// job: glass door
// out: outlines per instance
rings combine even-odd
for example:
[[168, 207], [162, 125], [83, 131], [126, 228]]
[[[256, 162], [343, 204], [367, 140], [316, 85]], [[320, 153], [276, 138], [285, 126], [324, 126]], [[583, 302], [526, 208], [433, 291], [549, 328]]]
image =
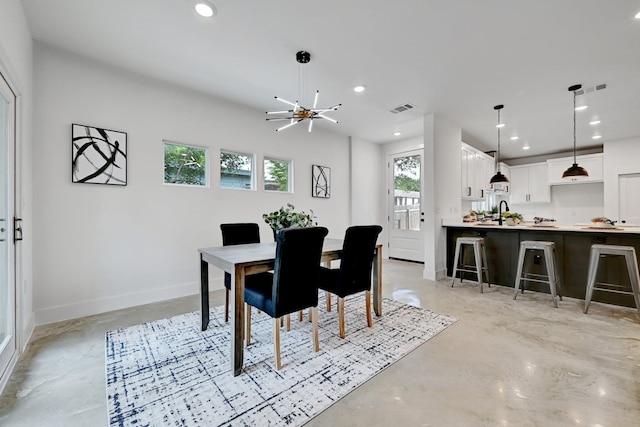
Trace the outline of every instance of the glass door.
[[13, 173], [14, 169], [13, 154], [15, 134], [14, 126], [15, 122], [15, 96], [0, 73], [0, 376], [4, 376], [11, 359], [17, 351], [15, 328], [15, 290], [13, 230]]
[[423, 234], [421, 230], [421, 225], [424, 219], [421, 201], [422, 185], [422, 149], [408, 152], [389, 155], [388, 163], [391, 179], [388, 204], [390, 211], [389, 218], [389, 257], [394, 258], [419, 262], [424, 262], [424, 253]]

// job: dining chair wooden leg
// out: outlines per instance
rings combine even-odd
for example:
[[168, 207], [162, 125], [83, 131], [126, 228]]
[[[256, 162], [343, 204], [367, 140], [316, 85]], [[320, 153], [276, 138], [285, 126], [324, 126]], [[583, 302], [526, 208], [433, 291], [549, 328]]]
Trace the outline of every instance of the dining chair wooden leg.
[[371, 304], [371, 292], [369, 291], [365, 291], [365, 299], [366, 309], [367, 323], [368, 327], [372, 327], [372, 323]]
[[228, 289], [226, 289], [225, 308], [225, 323], [227, 323], [229, 318], [229, 306], [230, 290]]
[[337, 302], [338, 307], [339, 323], [339, 327], [340, 337], [344, 339], [345, 337], [345, 333], [344, 312], [344, 298], [340, 297], [338, 297], [338, 304]]
[[303, 319], [303, 312], [301, 309], [299, 312], [299, 321], [301, 322]]
[[312, 322], [312, 308], [309, 308], [309, 322]]
[[276, 365], [276, 369], [279, 370], [281, 369], [280, 348], [280, 328], [281, 318], [275, 318], [274, 321], [274, 353]]
[[280, 320], [280, 327], [283, 327], [284, 325], [284, 317], [281, 317]]
[[291, 324], [290, 318], [290, 314], [287, 314], [286, 317], [286, 330], [289, 331], [290, 331], [290, 322]]
[[329, 312], [331, 311], [331, 296], [330, 292], [326, 291], [325, 290], [326, 302], [326, 311]]
[[245, 340], [246, 346], [250, 346], [251, 328], [251, 306], [245, 303], [245, 317], [246, 315], [245, 328], [246, 333]]
[[313, 314], [313, 340], [315, 351], [316, 352], [320, 351], [319, 350], [319, 346], [318, 325], [318, 318], [317, 314], [318, 310], [316, 306], [312, 308]]

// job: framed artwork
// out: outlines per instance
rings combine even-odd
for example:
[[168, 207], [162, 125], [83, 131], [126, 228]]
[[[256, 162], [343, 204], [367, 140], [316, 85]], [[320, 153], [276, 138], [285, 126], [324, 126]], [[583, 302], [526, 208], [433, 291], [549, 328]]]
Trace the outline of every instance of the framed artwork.
[[127, 182], [127, 134], [123, 132], [72, 123], [72, 182], [126, 186]]
[[331, 186], [330, 188], [331, 180], [331, 170], [329, 167], [317, 165], [312, 165], [312, 197], [325, 198], [330, 198]]

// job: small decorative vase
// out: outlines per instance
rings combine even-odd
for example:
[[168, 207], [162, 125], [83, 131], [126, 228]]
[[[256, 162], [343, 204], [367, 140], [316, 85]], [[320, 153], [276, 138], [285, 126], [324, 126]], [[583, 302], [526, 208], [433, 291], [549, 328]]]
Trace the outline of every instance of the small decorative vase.
[[507, 218], [505, 221], [506, 225], [511, 226], [515, 226], [516, 224], [516, 220], [513, 218]]

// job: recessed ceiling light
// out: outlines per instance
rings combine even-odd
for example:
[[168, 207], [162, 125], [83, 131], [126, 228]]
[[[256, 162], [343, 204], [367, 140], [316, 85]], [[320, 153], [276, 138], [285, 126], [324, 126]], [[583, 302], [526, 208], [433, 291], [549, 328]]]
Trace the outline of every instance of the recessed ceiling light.
[[524, 150], [529, 150], [530, 148], [530, 146], [529, 145], [525, 145], [521, 148]]
[[596, 125], [601, 123], [601, 121], [599, 120], [594, 120], [588, 123], [591, 125]]
[[589, 107], [586, 105], [581, 105], [583, 106], [578, 106], [574, 109], [577, 111], [582, 111], [587, 109]]
[[592, 139], [599, 139], [603, 136], [599, 135], [594, 135], [593, 134]]
[[206, 1], [200, 1], [195, 5], [195, 9], [197, 13], [201, 16], [206, 17], [212, 17], [215, 13], [216, 10], [214, 6], [210, 3]]
[[360, 93], [365, 91], [365, 86], [361, 85], [357, 85], [359, 86], [355, 86], [353, 90], [357, 93]]
[[392, 134], [395, 136], [401, 136], [402, 134], [401, 132], [397, 131]]
[[500, 123], [496, 125], [497, 128], [501, 128], [505, 127], [505, 123]]
[[518, 140], [519, 138], [519, 136], [512, 136], [510, 139], [514, 141]]
[[640, 19], [640, 12], [639, 12], [635, 15], [635, 19]]

